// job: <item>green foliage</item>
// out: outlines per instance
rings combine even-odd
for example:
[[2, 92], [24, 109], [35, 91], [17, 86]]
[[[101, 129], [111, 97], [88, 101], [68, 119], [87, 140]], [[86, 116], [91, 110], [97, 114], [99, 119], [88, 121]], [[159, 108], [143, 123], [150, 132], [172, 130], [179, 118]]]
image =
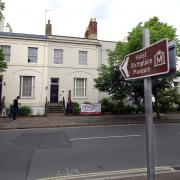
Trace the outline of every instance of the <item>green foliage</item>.
[[[121, 74], [119, 70], [119, 65], [118, 67], [116, 62], [121, 63], [126, 55], [133, 52], [143, 48], [142, 39], [142, 32], [144, 28], [149, 28], [150, 32], [150, 43], [154, 43], [162, 39], [166, 38], [169, 40], [175, 40], [177, 44], [177, 54], [180, 54], [180, 43], [177, 37], [176, 33], [176, 29], [166, 23], [159, 21], [158, 17], [152, 17], [147, 22], [143, 23], [141, 22], [128, 33], [127, 42], [118, 42], [114, 51], [108, 51], [108, 65], [102, 65], [99, 69], [99, 76], [95, 80], [95, 87], [100, 91], [108, 93], [112, 99], [120, 102], [120, 109], [123, 109], [123, 102], [128, 98], [139, 107], [140, 103], [144, 96], [144, 86], [142, 80], [134, 81], [125, 81]], [[158, 77], [158, 79], [154, 79], [152, 83], [153, 83], [153, 95], [158, 103], [158, 98], [157, 94], [159, 91], [171, 88], [172, 86], [173, 79], [180, 76], [178, 71], [175, 76], [171, 75], [171, 76]], [[118, 108], [115, 108], [115, 112], [119, 111]], [[158, 105], [157, 108], [158, 110]]]
[[125, 107], [123, 102], [121, 101], [116, 101], [114, 105], [113, 112], [115, 114], [125, 114]]
[[26, 116], [31, 114], [31, 108], [28, 106], [21, 106], [20, 108], [20, 112], [22, 116]]
[[171, 89], [162, 90], [157, 93], [159, 106], [160, 112], [166, 112], [173, 111], [177, 110], [175, 108], [175, 104], [177, 100], [178, 95], [177, 94], [175, 89], [173, 88], [169, 88]]
[[112, 111], [114, 107], [113, 101], [112, 103], [111, 99], [107, 98], [103, 98], [103, 100], [102, 98], [100, 102], [101, 104], [101, 109], [102, 113], [105, 112], [112, 112]]
[[7, 69], [7, 64], [4, 60], [4, 55], [2, 49], [0, 49], [0, 72], [1, 74], [4, 70], [5, 72], [6, 67]]
[[72, 102], [72, 111], [74, 115], [75, 115], [79, 114], [80, 110], [80, 108], [79, 103], [75, 102]]
[[144, 105], [141, 104], [139, 105], [135, 108], [136, 113], [144, 113], [145, 112], [145, 108]]
[[5, 3], [0, 0], [0, 21], [2, 17], [2, 12], [5, 8]]
[[125, 104], [121, 101], [113, 101], [109, 98], [104, 98], [100, 101], [101, 103], [101, 107], [102, 113], [107, 112], [109, 112], [115, 114], [125, 114], [140, 113], [144, 113], [144, 106], [142, 105], [137, 105], [139, 106]]

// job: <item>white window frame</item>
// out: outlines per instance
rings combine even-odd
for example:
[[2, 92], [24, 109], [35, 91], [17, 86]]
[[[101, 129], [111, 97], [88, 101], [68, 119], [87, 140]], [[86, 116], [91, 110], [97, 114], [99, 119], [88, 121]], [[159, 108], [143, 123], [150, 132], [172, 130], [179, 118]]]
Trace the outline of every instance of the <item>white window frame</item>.
[[[20, 96], [23, 98], [34, 98], [35, 96], [35, 76], [20, 76]], [[24, 84], [25, 78], [31, 78], [30, 87], [27, 86], [30, 84]]]
[[[74, 78], [74, 97], [82, 98], [87, 97], [87, 78]], [[77, 87], [78, 83], [77, 85], [77, 80], [83, 80], [83, 87]], [[80, 91], [81, 92], [78, 91], [79, 89]]]
[[88, 57], [88, 51], [79, 51], [79, 65], [87, 65]]
[[7, 45], [0, 45], [0, 49], [2, 49], [4, 55], [4, 59], [6, 62], [10, 62], [11, 50], [11, 46]]
[[54, 49], [54, 64], [63, 64], [63, 49]]
[[37, 63], [38, 53], [38, 48], [36, 47], [28, 47], [28, 63]]

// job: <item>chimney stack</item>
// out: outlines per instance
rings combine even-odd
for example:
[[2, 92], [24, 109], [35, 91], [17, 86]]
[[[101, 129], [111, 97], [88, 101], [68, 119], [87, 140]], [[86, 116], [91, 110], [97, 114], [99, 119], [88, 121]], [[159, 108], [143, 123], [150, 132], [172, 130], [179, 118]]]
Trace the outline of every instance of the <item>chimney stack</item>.
[[85, 38], [92, 39], [97, 39], [97, 23], [96, 18], [91, 18], [88, 26], [84, 35]]
[[46, 24], [45, 35], [50, 36], [48, 35], [52, 35], [52, 26], [50, 22], [50, 20], [48, 20], [48, 24]]

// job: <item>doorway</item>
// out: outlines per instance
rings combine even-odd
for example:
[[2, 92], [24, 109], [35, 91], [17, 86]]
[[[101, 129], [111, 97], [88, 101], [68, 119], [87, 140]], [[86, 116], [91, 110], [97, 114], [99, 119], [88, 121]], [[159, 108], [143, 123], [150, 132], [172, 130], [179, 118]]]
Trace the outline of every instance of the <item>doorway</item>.
[[58, 103], [58, 99], [59, 89], [59, 78], [51, 78], [50, 94], [50, 102], [53, 103]]

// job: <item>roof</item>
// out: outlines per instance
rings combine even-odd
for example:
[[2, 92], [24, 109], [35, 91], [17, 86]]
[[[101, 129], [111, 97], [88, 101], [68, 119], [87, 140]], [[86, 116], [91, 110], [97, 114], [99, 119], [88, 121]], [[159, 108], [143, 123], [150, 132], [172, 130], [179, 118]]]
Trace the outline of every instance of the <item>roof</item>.
[[28, 34], [20, 33], [6, 32], [0, 32], [0, 36], [5, 36], [6, 37], [11, 36], [9, 37], [14, 37], [19, 38], [17, 37], [21, 38], [25, 38], [38, 39], [43, 39], [41, 40], [47, 39], [47, 36], [46, 35], [42, 35]]

